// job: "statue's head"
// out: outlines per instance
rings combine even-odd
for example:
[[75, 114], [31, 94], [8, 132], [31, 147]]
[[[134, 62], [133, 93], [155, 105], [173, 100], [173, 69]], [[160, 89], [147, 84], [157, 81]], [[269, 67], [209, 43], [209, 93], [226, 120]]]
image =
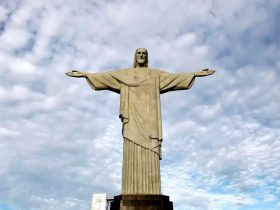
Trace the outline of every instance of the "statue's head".
[[134, 66], [133, 66], [134, 68], [139, 67], [148, 67], [148, 53], [147, 49], [143, 48], [138, 48], [135, 53], [134, 62]]

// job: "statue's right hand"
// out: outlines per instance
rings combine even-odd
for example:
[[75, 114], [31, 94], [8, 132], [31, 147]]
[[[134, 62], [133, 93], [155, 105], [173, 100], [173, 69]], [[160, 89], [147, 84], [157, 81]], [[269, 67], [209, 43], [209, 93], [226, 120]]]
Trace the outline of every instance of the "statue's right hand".
[[87, 75], [85, 73], [80, 71], [74, 70], [70, 71], [72, 72], [68, 72], [64, 73], [68, 76], [73, 77], [84, 77]]

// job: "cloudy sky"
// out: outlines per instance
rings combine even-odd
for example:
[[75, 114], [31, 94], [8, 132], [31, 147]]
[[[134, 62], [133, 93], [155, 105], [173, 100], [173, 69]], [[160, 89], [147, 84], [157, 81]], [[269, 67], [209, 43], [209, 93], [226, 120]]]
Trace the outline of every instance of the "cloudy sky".
[[169, 195], [174, 204], [176, 210], [278, 210], [280, 206], [280, 66], [279, 56], [280, 38], [280, 0], [274, 0], [141, 0], [50, 0], [46, 1], [24, 0], [0, 0], [0, 206], [0, 210], [90, 210], [92, 193], [106, 193], [110, 196], [120, 194], [122, 150], [121, 124], [118, 118], [119, 104], [119, 95], [108, 91], [93, 92], [83, 79], [65, 77], [65, 72], [74, 69], [95, 72], [132, 67], [134, 50], [139, 47], [148, 48], [150, 66], [173, 72], [193, 72], [205, 67], [217, 70], [212, 77], [198, 78], [191, 90], [166, 93], [162, 97], [163, 133], [164, 137], [161, 169], [163, 194]]

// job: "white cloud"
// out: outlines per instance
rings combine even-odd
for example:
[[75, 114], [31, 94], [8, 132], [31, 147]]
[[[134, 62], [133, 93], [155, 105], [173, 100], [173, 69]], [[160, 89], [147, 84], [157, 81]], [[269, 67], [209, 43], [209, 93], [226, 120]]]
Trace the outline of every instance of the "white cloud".
[[22, 29], [12, 28], [14, 29], [9, 29], [0, 37], [0, 41], [2, 50], [12, 51], [20, 48], [24, 47], [24, 46], [30, 37], [30, 33]]
[[8, 14], [8, 10], [5, 8], [1, 6], [0, 7], [0, 20], [2, 21], [6, 19], [4, 18], [6, 18]]
[[19, 135], [19, 132], [17, 131], [12, 130], [5, 128], [0, 128], [0, 136], [10, 136]]
[[10, 69], [16, 74], [32, 74], [36, 73], [36, 69], [33, 64], [23, 59], [17, 59], [19, 60], [14, 60], [13, 63], [10, 64]]

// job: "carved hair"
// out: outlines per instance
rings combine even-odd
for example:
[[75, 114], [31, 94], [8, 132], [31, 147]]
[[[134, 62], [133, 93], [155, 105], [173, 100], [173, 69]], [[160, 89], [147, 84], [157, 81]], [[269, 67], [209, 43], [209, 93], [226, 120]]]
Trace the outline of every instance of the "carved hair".
[[146, 60], [144, 66], [147, 67], [148, 67], [148, 53], [147, 49], [143, 48], [140, 48], [136, 49], [134, 58], [134, 62], [133, 67], [136, 68], [137, 64], [137, 62], [136, 55], [139, 49], [144, 49], [146, 51], [147, 55]]

